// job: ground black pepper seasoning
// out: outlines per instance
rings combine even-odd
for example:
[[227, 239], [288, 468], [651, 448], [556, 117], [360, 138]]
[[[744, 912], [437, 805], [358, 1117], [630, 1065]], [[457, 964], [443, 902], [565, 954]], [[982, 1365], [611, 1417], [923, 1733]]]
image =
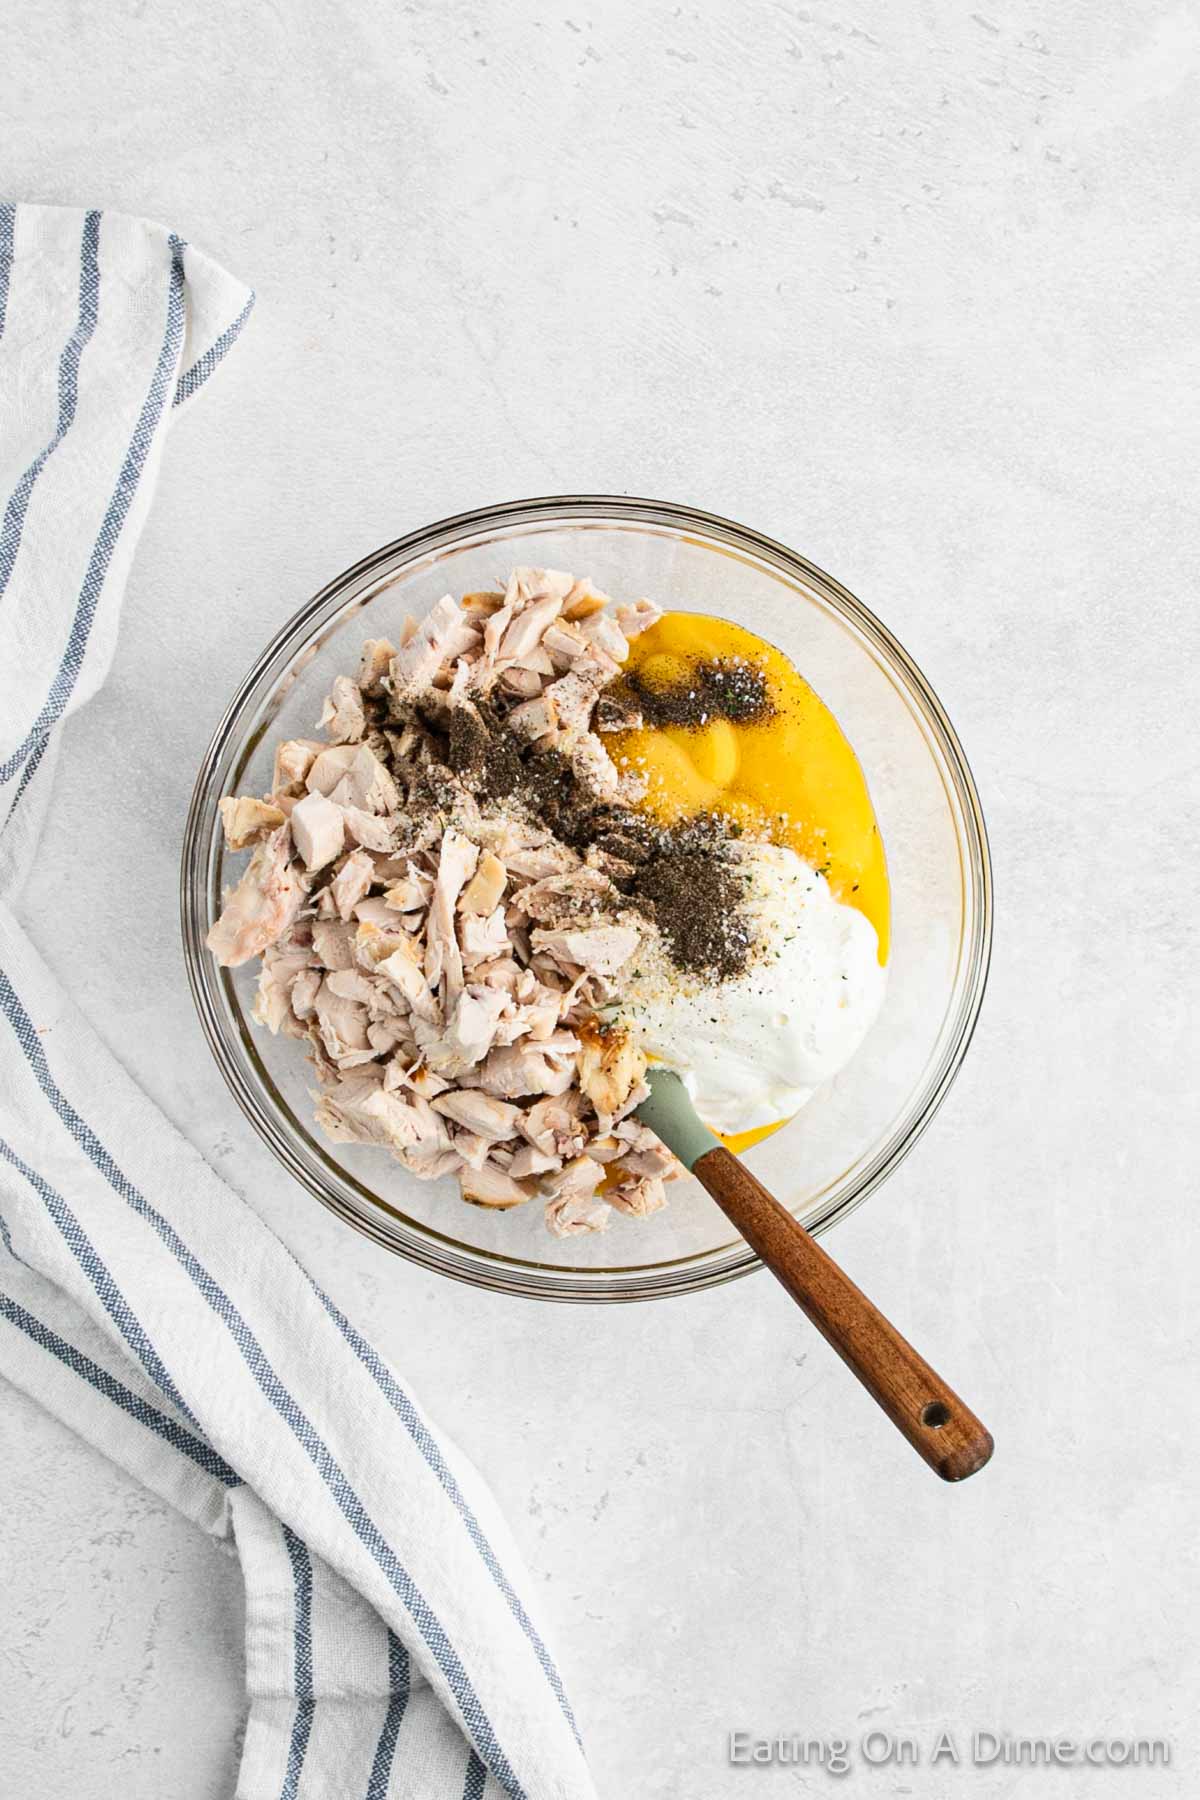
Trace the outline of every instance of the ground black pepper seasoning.
[[[595, 847], [617, 861], [609, 910], [635, 911], [656, 925], [669, 957], [682, 971], [714, 981], [728, 980], [744, 971], [753, 948], [744, 913], [745, 878], [735, 845], [738, 832], [716, 815], [703, 815], [668, 826], [602, 796], [574, 766], [569, 754], [556, 748], [535, 748], [508, 727], [502, 711], [485, 701], [452, 706], [436, 721], [420, 720], [434, 757], [424, 775], [456, 780], [483, 805], [503, 802], [583, 855]], [[654, 696], [680, 722], [693, 710], [700, 725], [704, 695], [717, 690], [726, 711], [716, 716], [748, 718], [767, 705], [762, 671], [749, 664], [704, 664], [693, 690]], [[428, 779], [410, 779], [410, 803], [429, 805]]]
[[638, 871], [631, 885], [630, 900], [634, 907], [653, 916], [672, 960], [680, 969], [718, 981], [731, 979], [744, 971], [751, 951], [751, 938], [743, 910], [746, 880], [730, 841], [713, 818], [704, 817], [672, 828], [664, 828], [650, 860]]
[[764, 667], [741, 658], [719, 658], [696, 663], [682, 682], [662, 689], [645, 683], [636, 669], [625, 672], [610, 691], [620, 699], [629, 701], [640, 711], [644, 728], [671, 726], [697, 729], [718, 718], [735, 723], [759, 723], [772, 715]]

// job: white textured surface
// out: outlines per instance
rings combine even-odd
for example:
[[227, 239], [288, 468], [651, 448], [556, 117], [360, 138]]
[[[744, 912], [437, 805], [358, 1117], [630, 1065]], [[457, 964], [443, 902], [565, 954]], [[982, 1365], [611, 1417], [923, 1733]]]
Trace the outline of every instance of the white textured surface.
[[[805, 7], [417, 3], [229, 9], [44, 0], [5, 41], [5, 180], [14, 197], [111, 205], [160, 217], [259, 287], [246, 341], [171, 441], [108, 689], [67, 732], [53, 839], [28, 891], [41, 942], [166, 1109], [268, 1214], [477, 1460], [503, 1500], [535, 1570], [606, 1799], [823, 1791], [830, 1778], [727, 1768], [724, 1731], [1000, 1728], [1024, 1732], [1166, 1732], [1177, 1745], [1169, 1774], [855, 1770], [842, 1787], [871, 1793], [1193, 1795], [1197, 1788], [1194, 1365], [1197, 775], [1197, 84], [1200, 14], [1172, 0], [966, 7], [813, 0]], [[316, 586], [369, 547], [438, 516], [495, 498], [574, 489], [638, 491], [708, 505], [797, 545], [863, 595], [923, 663], [965, 738], [991, 826], [1000, 907], [992, 984], [972, 1056], [936, 1124], [891, 1184], [836, 1234], [835, 1252], [989, 1418], [1000, 1446], [991, 1469], [958, 1491], [933, 1481], [765, 1277], [657, 1309], [557, 1310], [471, 1293], [387, 1260], [286, 1184], [232, 1106], [193, 1023], [176, 944], [175, 851], [192, 773], [226, 693], [270, 631]], [[6, 1390], [0, 1421], [0, 1794], [214, 1800], [231, 1790], [240, 1717], [238, 1576], [223, 1555]], [[81, 867], [95, 875], [96, 912], [54, 917], [64, 882]], [[97, 956], [94, 922], [123, 932]]]

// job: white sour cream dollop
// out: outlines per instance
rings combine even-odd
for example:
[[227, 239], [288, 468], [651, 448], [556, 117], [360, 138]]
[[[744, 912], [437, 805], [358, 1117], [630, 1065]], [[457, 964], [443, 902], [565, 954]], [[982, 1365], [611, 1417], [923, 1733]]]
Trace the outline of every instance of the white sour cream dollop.
[[638, 1023], [644, 1048], [654, 1058], [678, 1071], [702, 1119], [714, 1130], [729, 1136], [790, 1118], [849, 1061], [878, 1015], [886, 987], [886, 968], [879, 963], [877, 933], [862, 912], [835, 899], [825, 879], [788, 848], [744, 841], [741, 846], [749, 886], [744, 912], [756, 948], [745, 971], [736, 978], [705, 987], [679, 974], [656, 943], [645, 944], [634, 958], [635, 972], [625, 977], [622, 1012]]

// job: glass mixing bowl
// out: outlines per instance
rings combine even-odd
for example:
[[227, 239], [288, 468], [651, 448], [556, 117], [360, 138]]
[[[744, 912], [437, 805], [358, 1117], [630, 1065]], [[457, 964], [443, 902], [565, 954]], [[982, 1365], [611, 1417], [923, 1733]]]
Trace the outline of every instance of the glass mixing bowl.
[[333, 675], [355, 669], [365, 636], [395, 636], [406, 611], [421, 615], [442, 595], [496, 586], [517, 563], [568, 568], [621, 599], [647, 594], [663, 606], [723, 615], [747, 626], [781, 648], [833, 709], [865, 768], [886, 847], [892, 887], [893, 927], [888, 993], [881, 1015], [851, 1064], [786, 1127], [747, 1153], [748, 1164], [811, 1231], [822, 1232], [864, 1199], [911, 1149], [944, 1097], [968, 1046], [985, 986], [991, 931], [991, 875], [984, 823], [970, 771], [942, 706], [905, 650], [857, 599], [803, 557], [740, 525], [678, 505], [623, 497], [553, 497], [495, 506], [434, 524], [372, 553], [318, 592], [259, 655], [220, 721], [198, 776], [182, 845], [182, 925], [191, 988], [213, 1053], [240, 1106], [285, 1167], [326, 1206], [387, 1249], [450, 1276], [492, 1289], [558, 1300], [633, 1300], [692, 1291], [746, 1274], [759, 1262], [695, 1181], [672, 1183], [668, 1209], [646, 1220], [615, 1217], [606, 1233], [560, 1241], [545, 1231], [540, 1204], [498, 1214], [464, 1204], [452, 1180], [423, 1184], [378, 1148], [327, 1143], [312, 1122], [314, 1078], [298, 1042], [269, 1034], [250, 1020], [257, 965], [221, 971], [204, 948], [204, 936], [244, 859], [227, 860], [217, 813], [222, 794], [267, 792], [275, 740], [312, 734]]

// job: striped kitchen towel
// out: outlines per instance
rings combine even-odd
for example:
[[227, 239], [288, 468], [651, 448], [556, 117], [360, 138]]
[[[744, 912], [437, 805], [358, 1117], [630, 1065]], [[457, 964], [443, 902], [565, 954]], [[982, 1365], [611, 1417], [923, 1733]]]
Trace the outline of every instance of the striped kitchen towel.
[[461, 1455], [435, 1432], [405, 1385], [253, 1212], [155, 1109], [53, 979], [19, 925], [20, 881], [44, 817], [61, 721], [102, 683], [113, 653], [121, 593], [172, 413], [198, 391], [240, 333], [253, 297], [210, 261], [163, 228], [106, 212], [0, 205], [0, 964], [0, 1372], [209, 1532], [233, 1541], [245, 1575], [249, 1716], [237, 1793], [245, 1800], [493, 1800], [499, 1795], [576, 1800], [594, 1794], [563, 1683], [524, 1598], [528, 1580], [490, 1494]]

